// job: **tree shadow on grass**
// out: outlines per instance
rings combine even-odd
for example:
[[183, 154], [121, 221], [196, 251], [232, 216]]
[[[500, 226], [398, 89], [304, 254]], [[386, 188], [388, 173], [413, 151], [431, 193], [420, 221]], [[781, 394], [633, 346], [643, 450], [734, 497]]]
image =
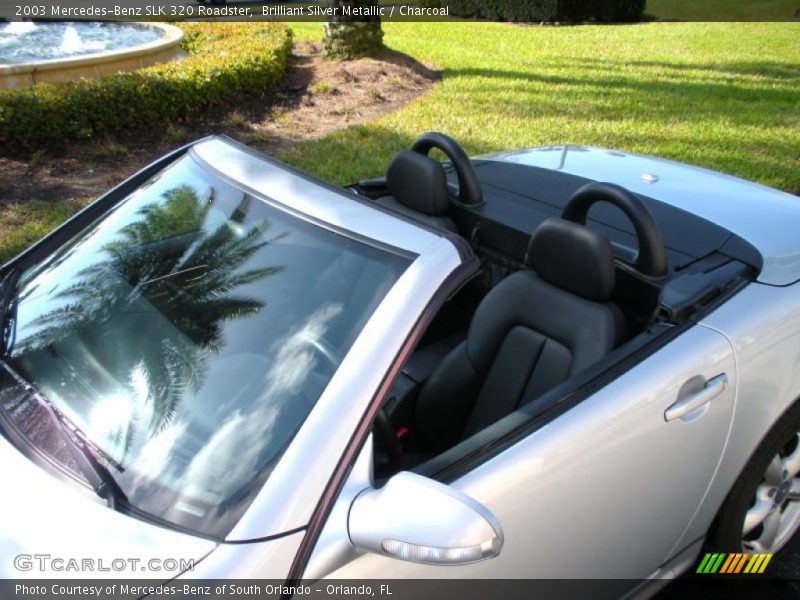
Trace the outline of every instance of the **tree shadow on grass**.
[[743, 76], [773, 79], [778, 80], [800, 80], [800, 65], [770, 61], [739, 61], [719, 63], [708, 63], [652, 61], [646, 60], [627, 61], [623, 63], [606, 59], [594, 58], [582, 59], [581, 64], [590, 64], [608, 67], [623, 64], [627, 66], [672, 70], [677, 71], [703, 71], [736, 77]]
[[[474, 68], [447, 69], [443, 77], [476, 77], [514, 81], [523, 81], [555, 85], [566, 85], [592, 87], [621, 86], [631, 89], [655, 93], [680, 89], [701, 94], [716, 95], [733, 91], [754, 99], [762, 98], [763, 92], [770, 93], [773, 99], [796, 102], [799, 98], [793, 80], [800, 80], [800, 71], [788, 66], [784, 69], [773, 71], [782, 73], [778, 78], [744, 67], [732, 72], [732, 77], [715, 81], [691, 76], [688, 71], [714, 70], [713, 65], [675, 65], [650, 63], [646, 66], [673, 69], [675, 73], [659, 73], [632, 75], [621, 70], [610, 74], [607, 68], [591, 68], [592, 63], [602, 63], [589, 59], [574, 62], [560, 61], [543, 64], [541, 71]], [[736, 80], [736, 75], [760, 75], [765, 77], [764, 86], [747, 79]], [[543, 71], [555, 69], [569, 72], [578, 69], [586, 75], [577, 76], [549, 74]], [[639, 66], [642, 63], [610, 63], [606, 64], [620, 67]], [[765, 84], [777, 78], [780, 87]]]
[[[759, 126], [796, 111], [800, 103], [795, 80], [800, 81], [800, 68], [774, 63], [741, 63], [715, 70], [720, 76], [707, 77], [714, 65], [700, 64], [678, 64], [651, 62], [616, 63], [612, 61], [588, 59], [580, 61], [558, 60], [543, 64], [541, 69], [501, 69], [467, 68], [446, 70], [444, 78], [457, 77], [481, 78], [481, 93], [469, 99], [484, 110], [519, 112], [525, 104], [520, 102], [519, 93], [525, 94], [528, 84], [537, 84], [529, 90], [531, 98], [549, 88], [553, 90], [550, 99], [558, 97], [559, 101], [548, 105], [551, 113], [572, 116], [596, 111], [597, 116], [609, 120], [627, 120], [644, 112], [669, 118], [690, 118], [694, 121], [724, 119], [738, 125]], [[609, 96], [613, 101], [598, 103], [593, 102], [595, 93], [597, 98]], [[631, 73], [624, 69], [633, 66], [642, 68], [643, 72]], [[587, 93], [571, 93], [564, 88], [580, 88]], [[682, 113], [678, 108], [692, 109]], [[503, 95], [505, 91], [518, 93]], [[660, 69], [649, 73], [647, 69]], [[620, 67], [612, 71], [608, 67]]]

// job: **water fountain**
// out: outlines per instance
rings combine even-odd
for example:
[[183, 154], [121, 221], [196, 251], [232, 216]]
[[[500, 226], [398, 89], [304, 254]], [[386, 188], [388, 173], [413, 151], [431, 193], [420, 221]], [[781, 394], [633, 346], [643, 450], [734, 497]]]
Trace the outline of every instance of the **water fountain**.
[[149, 65], [174, 59], [182, 54], [179, 45], [184, 33], [179, 28], [159, 23], [40, 22], [22, 21], [18, 22], [0, 23], [0, 89], [9, 89], [31, 85], [44, 81], [62, 81], [84, 77], [95, 77], [120, 71], [129, 71]]

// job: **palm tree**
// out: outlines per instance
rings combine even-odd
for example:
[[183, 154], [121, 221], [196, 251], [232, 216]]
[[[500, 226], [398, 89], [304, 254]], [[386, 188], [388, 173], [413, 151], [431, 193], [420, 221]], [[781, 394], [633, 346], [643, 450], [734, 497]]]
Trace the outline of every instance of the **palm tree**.
[[383, 46], [383, 34], [377, 0], [329, 0], [329, 6], [335, 9], [334, 15], [328, 19], [324, 27], [324, 45], [326, 54], [331, 57], [348, 59], [357, 57], [375, 55]]
[[[107, 258], [77, 272], [76, 281], [55, 295], [62, 305], [28, 324], [36, 330], [19, 342], [14, 355], [43, 350], [70, 336], [77, 336], [102, 363], [106, 371], [130, 380], [136, 374], [147, 383], [147, 402], [152, 404], [152, 417], [148, 430], [154, 436], [170, 423], [185, 392], [199, 390], [205, 378], [207, 356], [222, 349], [223, 322], [256, 313], [265, 306], [261, 300], [233, 293], [239, 287], [278, 273], [283, 267], [275, 266], [238, 270], [259, 250], [283, 236], [266, 239], [267, 224], [237, 232], [230, 224], [243, 221], [251, 198], [245, 195], [227, 222], [210, 231], [204, 228], [209, 210], [214, 204], [214, 195], [201, 203], [192, 187], [182, 186], [164, 193], [164, 202], [155, 202], [140, 209], [138, 219], [122, 228], [115, 239], [101, 247]], [[132, 440], [132, 421], [127, 431], [119, 431], [120, 443], [127, 448]]]

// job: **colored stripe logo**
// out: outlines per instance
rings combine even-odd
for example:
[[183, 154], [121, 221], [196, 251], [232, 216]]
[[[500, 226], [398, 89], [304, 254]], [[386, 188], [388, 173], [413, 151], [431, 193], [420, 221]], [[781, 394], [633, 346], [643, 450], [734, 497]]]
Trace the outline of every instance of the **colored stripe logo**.
[[744, 553], [706, 553], [695, 573], [704, 574], [762, 574], [773, 557], [772, 553], [756, 553], [752, 554]]

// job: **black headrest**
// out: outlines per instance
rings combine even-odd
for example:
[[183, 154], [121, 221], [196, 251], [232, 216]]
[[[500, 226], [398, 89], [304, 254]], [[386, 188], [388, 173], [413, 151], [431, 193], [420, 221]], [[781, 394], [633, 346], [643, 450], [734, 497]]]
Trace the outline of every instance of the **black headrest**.
[[396, 155], [389, 167], [386, 178], [388, 190], [397, 201], [409, 208], [427, 215], [436, 216], [444, 214], [448, 207], [448, 190], [446, 177], [442, 165], [437, 161], [413, 151], [402, 151]]
[[583, 225], [557, 218], [550, 218], [541, 223], [531, 238], [528, 254], [528, 260], [531, 266], [542, 279], [560, 288], [587, 299], [599, 302], [606, 302], [613, 291], [615, 283], [615, 271], [613, 250], [608, 239]]

